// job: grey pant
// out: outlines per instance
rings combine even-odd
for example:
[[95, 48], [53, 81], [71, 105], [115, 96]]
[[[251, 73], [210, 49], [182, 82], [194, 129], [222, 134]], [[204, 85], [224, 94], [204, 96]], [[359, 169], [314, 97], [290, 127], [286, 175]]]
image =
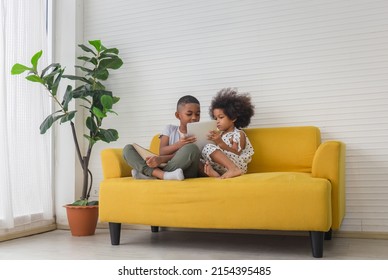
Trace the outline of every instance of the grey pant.
[[[166, 166], [160, 169], [169, 172], [181, 168], [183, 171], [185, 178], [193, 178], [198, 177], [199, 166], [199, 162], [201, 154], [198, 148], [195, 144], [191, 143], [185, 145], [177, 151], [172, 159], [168, 161]], [[134, 169], [148, 176], [152, 176], [152, 172], [154, 168], [148, 166], [143, 158], [136, 151], [130, 143], [124, 147], [123, 152], [123, 157], [126, 162], [130, 166]]]

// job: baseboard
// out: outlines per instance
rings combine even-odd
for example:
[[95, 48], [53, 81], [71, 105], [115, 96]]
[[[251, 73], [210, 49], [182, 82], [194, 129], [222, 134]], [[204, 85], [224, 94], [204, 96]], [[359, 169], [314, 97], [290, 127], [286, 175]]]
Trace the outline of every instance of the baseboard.
[[[150, 229], [150, 226], [142, 225], [127, 224], [123, 224], [121, 228], [125, 230], [125, 229], [130, 230], [146, 230]], [[97, 225], [97, 229], [109, 229], [109, 227], [108, 223], [98, 223]], [[70, 230], [70, 228], [68, 225], [58, 224], [57, 225], [57, 229], [64, 230]]]
[[349, 238], [368, 239], [388, 239], [388, 233], [386, 232], [361, 232], [341, 231], [335, 231], [337, 232], [333, 232], [333, 237], [344, 238]]
[[41, 226], [34, 228], [25, 230], [25, 229], [18, 231], [11, 232], [4, 235], [0, 236], [0, 242], [18, 238], [20, 238], [33, 235], [38, 234], [45, 232], [52, 231], [57, 229], [57, 225], [55, 224], [51, 224], [49, 225]]

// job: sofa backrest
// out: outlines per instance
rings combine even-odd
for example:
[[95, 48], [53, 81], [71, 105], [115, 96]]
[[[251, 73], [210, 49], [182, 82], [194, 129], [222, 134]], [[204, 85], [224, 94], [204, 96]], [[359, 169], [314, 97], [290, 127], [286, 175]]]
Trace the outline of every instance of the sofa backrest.
[[157, 135], [154, 135], [151, 141], [150, 145], [149, 150], [156, 154], [159, 154], [160, 142], [160, 134], [155, 134]]
[[[250, 128], [244, 129], [252, 144], [255, 152], [251, 162], [248, 166], [248, 173], [263, 172], [275, 172], [279, 171], [300, 172], [311, 172], [312, 163], [315, 152], [321, 142], [321, 137], [319, 128], [311, 126], [301, 126], [297, 127], [256, 128]], [[159, 154], [159, 134], [153, 137], [150, 146], [150, 150]]]
[[288, 127], [266, 128], [250, 128], [244, 129], [253, 146], [255, 152], [251, 161], [248, 166], [248, 173], [263, 172], [275, 172], [279, 171], [300, 172], [311, 172], [313, 158], [316, 151], [321, 142], [320, 130], [316, 127], [310, 126], [301, 126], [299, 127]]

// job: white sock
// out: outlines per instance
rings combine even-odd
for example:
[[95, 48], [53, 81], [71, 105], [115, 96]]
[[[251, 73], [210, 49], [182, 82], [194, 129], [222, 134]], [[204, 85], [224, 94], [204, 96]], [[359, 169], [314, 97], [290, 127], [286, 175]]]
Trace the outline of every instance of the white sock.
[[132, 169], [131, 172], [133, 178], [138, 179], [156, 179], [156, 178], [145, 175], [138, 171], [139, 170]]
[[166, 180], [184, 180], [184, 177], [183, 170], [179, 168], [171, 172], [165, 172], [163, 176], [163, 179]]

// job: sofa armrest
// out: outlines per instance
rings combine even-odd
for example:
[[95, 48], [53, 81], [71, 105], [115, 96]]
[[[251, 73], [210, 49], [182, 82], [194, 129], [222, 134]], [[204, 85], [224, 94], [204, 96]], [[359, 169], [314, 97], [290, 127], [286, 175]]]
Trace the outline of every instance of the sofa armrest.
[[122, 148], [109, 148], [101, 151], [101, 159], [102, 163], [103, 175], [104, 179], [116, 178], [125, 177], [130, 177], [131, 175], [131, 167], [127, 164], [123, 158], [122, 153]]
[[321, 144], [318, 148], [315, 154], [312, 165], [312, 176], [315, 177], [328, 179], [331, 183], [332, 187], [331, 193], [332, 201], [332, 229], [339, 229], [345, 213], [345, 151], [346, 149], [345, 144], [339, 141], [328, 141]]

